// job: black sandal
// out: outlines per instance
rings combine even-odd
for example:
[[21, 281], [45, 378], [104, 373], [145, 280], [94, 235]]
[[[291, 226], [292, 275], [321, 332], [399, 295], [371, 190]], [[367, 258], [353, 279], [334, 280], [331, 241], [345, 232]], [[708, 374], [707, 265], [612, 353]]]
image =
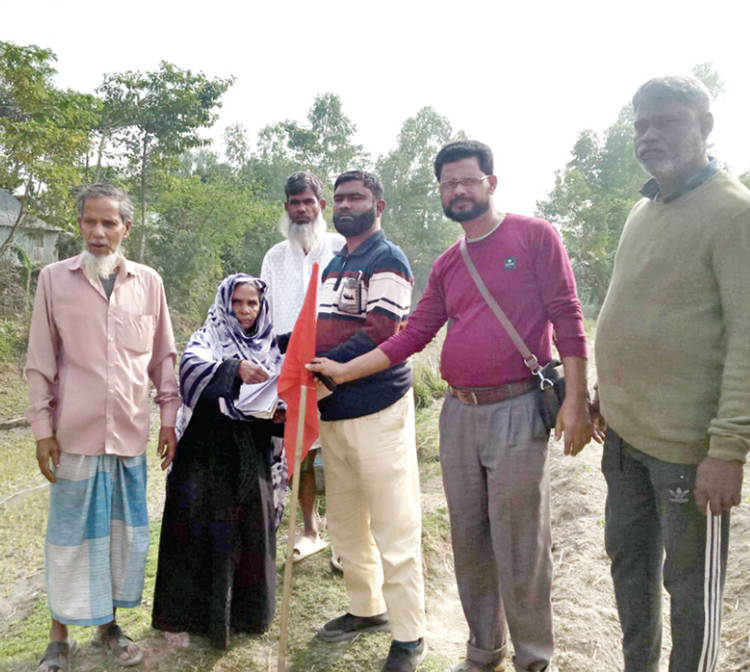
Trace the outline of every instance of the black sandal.
[[[111, 657], [118, 666], [127, 667], [138, 665], [143, 661], [143, 652], [139, 647], [137, 653], [129, 658], [125, 659], [120, 658], [120, 654], [128, 648], [134, 641], [125, 634], [118, 624], [112, 623], [102, 635], [98, 634], [92, 639], [91, 644], [96, 647], [101, 648]], [[110, 644], [110, 640], [115, 640], [114, 644]]]
[[77, 651], [78, 647], [76, 640], [70, 640], [70, 642], [51, 641], [45, 651], [43, 657], [40, 661], [39, 666], [46, 663], [48, 672], [58, 671], [65, 672], [69, 669], [70, 657]]

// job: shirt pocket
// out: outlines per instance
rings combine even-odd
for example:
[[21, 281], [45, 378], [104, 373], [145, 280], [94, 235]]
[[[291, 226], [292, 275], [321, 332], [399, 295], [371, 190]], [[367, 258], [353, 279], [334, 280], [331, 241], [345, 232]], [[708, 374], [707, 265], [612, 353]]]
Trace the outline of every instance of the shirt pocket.
[[356, 277], [346, 277], [341, 284], [337, 301], [337, 308], [339, 312], [350, 315], [360, 315], [366, 312], [367, 304], [367, 293], [362, 280], [362, 272], [360, 271]]
[[122, 347], [136, 354], [145, 354], [151, 351], [152, 347], [154, 330], [154, 317], [151, 315], [137, 315], [126, 313], [120, 313], [117, 317], [117, 326], [118, 344]]

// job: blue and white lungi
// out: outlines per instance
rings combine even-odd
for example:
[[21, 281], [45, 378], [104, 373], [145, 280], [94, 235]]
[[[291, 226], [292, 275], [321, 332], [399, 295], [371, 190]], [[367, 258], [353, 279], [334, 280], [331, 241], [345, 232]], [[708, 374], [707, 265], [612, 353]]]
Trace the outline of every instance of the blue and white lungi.
[[60, 452], [60, 465], [55, 471], [57, 481], [50, 486], [50, 509], [45, 548], [46, 581], [50, 610], [54, 619], [66, 624], [85, 626], [102, 625], [114, 620], [114, 607], [134, 607], [140, 604], [144, 582], [145, 566], [149, 544], [149, 531], [146, 494], [147, 465], [145, 454], [134, 457], [119, 457], [115, 455], [79, 455]]

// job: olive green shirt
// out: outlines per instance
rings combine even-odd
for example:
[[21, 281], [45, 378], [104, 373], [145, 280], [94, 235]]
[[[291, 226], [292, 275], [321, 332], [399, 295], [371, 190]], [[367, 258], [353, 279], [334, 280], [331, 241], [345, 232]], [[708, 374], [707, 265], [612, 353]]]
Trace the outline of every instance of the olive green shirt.
[[673, 201], [660, 202], [644, 198], [636, 204], [626, 222], [618, 248], [610, 287], [598, 320], [595, 348], [602, 413], [608, 424], [630, 444], [645, 453], [668, 462], [697, 464], [708, 455], [719, 459], [745, 461], [750, 443], [750, 190], [720, 169], [706, 181]]

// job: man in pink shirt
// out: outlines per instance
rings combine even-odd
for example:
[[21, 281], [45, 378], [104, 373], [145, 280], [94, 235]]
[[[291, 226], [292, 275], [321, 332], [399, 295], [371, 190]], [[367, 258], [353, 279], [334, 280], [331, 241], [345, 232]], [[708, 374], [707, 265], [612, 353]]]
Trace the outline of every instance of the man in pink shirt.
[[92, 643], [112, 654], [119, 665], [138, 665], [143, 656], [139, 646], [126, 637], [115, 621], [115, 608], [140, 605], [149, 537], [146, 497], [146, 451], [149, 417], [149, 378], [158, 390], [155, 399], [162, 412], [157, 450], [164, 469], [172, 462], [176, 446], [174, 427], [180, 401], [175, 371], [176, 350], [162, 282], [154, 269], [124, 259], [120, 246], [131, 230], [133, 207], [126, 192], [105, 183], [84, 188], [78, 196], [79, 226], [86, 248], [82, 254], [47, 266], [40, 273], [31, 324], [26, 371], [29, 387], [30, 406], [27, 416], [37, 443], [37, 458], [41, 472], [50, 482], [50, 511], [46, 540], [45, 567], [52, 622], [49, 644], [38, 672], [67, 668], [76, 643], [67, 641], [67, 625], [99, 626]]
[[[448, 325], [441, 358], [441, 375], [450, 384], [440, 419], [440, 457], [450, 517], [457, 583], [470, 634], [465, 660], [451, 668], [451, 672], [494, 672], [506, 669], [507, 647], [506, 625], [510, 629], [515, 651], [513, 663], [518, 672], [548, 671], [553, 649], [551, 597], [552, 568], [548, 470], [546, 459], [549, 434], [540, 415], [537, 383], [522, 356], [474, 283], [457, 242], [436, 259], [424, 294], [404, 329], [370, 352], [342, 365], [320, 357], [307, 367], [342, 383], [395, 365], [426, 346], [444, 325]], [[464, 227], [468, 253], [484, 283], [541, 365], [552, 360], [552, 331], [566, 374], [567, 394], [554, 427], [557, 439], [564, 435], [564, 453], [575, 455], [591, 438], [593, 428], [587, 406], [586, 341], [573, 272], [559, 234], [548, 221], [499, 212], [492, 201], [497, 184], [490, 147], [475, 141], [458, 141], [441, 148], [434, 164], [444, 212]]]

